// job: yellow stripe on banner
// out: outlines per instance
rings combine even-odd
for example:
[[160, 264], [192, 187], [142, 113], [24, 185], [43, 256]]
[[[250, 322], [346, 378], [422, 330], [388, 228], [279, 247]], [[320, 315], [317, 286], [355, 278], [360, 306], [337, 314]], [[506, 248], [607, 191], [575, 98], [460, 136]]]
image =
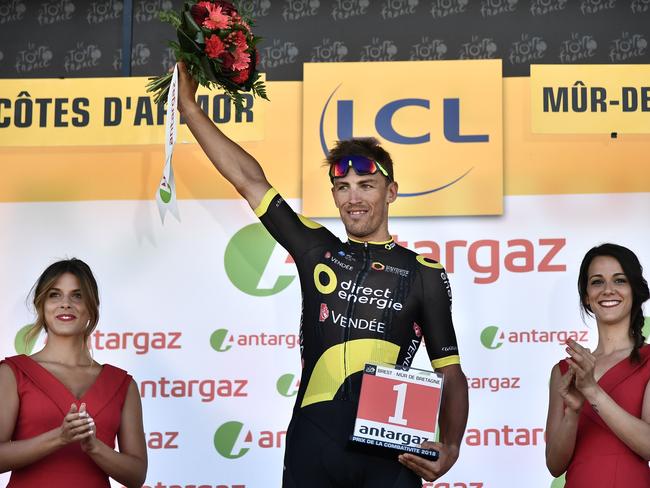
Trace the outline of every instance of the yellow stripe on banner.
[[[640, 192], [650, 192], [650, 136], [622, 134], [616, 140], [604, 135], [572, 135], [532, 134], [530, 123], [530, 83], [528, 78], [507, 78], [503, 80], [504, 108], [504, 190], [507, 195], [573, 194]], [[0, 202], [119, 200], [153, 200], [164, 164], [164, 145], [124, 146], [117, 139], [114, 146], [76, 147], [7, 147], [0, 144]], [[269, 181], [285, 199], [301, 198], [302, 148], [302, 82], [268, 82], [268, 92], [271, 99], [266, 108], [266, 119], [283, 123], [266, 123], [264, 140], [241, 143], [242, 147], [260, 162]], [[177, 144], [173, 157], [178, 199], [236, 199], [241, 198], [232, 185], [218, 174], [197, 144]], [[330, 189], [328, 176], [324, 172], [321, 184]], [[399, 161], [396, 161], [396, 178], [399, 182]], [[304, 164], [319, 165], [321, 161], [304, 161]], [[329, 192], [324, 197], [333, 205]]]
[[266, 212], [272, 200], [278, 193], [274, 188], [270, 188], [266, 193], [257, 208], [254, 209], [255, 215], [259, 218], [263, 216]]
[[442, 358], [431, 361], [431, 364], [434, 369], [436, 369], [455, 364], [460, 364], [460, 355], [453, 355], [446, 357]]
[[[349, 341], [344, 344], [338, 344], [326, 350], [318, 360], [310, 377], [301, 406], [304, 407], [319, 402], [332, 400], [344, 381], [346, 377], [363, 370], [366, 363], [386, 363], [395, 364], [399, 351], [399, 347], [391, 342], [374, 339], [360, 339]], [[347, 376], [345, 374], [346, 370], [344, 362], [346, 356], [348, 360], [347, 367]]]
[[[116, 146], [74, 147], [8, 147], [0, 145], [0, 202], [116, 200], [153, 200], [164, 164], [164, 144], [144, 146], [123, 146], [120, 140], [113, 140]], [[285, 198], [300, 198], [302, 82], [272, 82], [267, 84], [269, 98], [272, 102], [261, 101], [267, 105], [266, 120], [283, 122], [265, 124], [264, 140], [241, 143], [242, 147], [262, 164], [267, 177]], [[229, 182], [220, 176], [196, 143], [176, 145], [173, 163], [179, 199], [233, 199], [241, 197]]]
[[[114, 145], [163, 144], [165, 136], [165, 110], [163, 106], [154, 104], [152, 94], [146, 93], [147, 77], [129, 77], [123, 78], [20, 79], [0, 80], [0, 122], [3, 128], [0, 132], [0, 146], [76, 146], [82, 141], [85, 146], [104, 145]], [[203, 86], [197, 90], [197, 100], [216, 124], [232, 139], [238, 141], [260, 140], [264, 138], [265, 112], [268, 105], [267, 101], [246, 94], [242, 110], [237, 110], [222, 90], [209, 90]], [[178, 128], [178, 142], [195, 142], [187, 126], [181, 124]]]

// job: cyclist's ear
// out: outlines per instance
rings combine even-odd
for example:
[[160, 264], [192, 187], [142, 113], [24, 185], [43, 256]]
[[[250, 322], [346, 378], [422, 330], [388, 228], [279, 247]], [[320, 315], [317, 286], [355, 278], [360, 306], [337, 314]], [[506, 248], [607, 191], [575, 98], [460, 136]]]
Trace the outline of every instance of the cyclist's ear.
[[394, 202], [395, 202], [398, 192], [398, 183], [394, 181], [390, 181], [388, 184], [387, 190], [387, 194], [386, 196], [388, 205]]

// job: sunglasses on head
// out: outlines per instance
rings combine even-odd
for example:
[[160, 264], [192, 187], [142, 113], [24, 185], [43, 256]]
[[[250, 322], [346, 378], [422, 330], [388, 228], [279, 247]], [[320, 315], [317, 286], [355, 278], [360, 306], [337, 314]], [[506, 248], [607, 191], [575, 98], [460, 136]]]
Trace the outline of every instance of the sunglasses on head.
[[384, 168], [378, 162], [362, 156], [353, 155], [351, 156], [346, 156], [330, 165], [330, 179], [332, 179], [346, 176], [350, 168], [353, 168], [358, 175], [366, 175], [375, 174], [378, 170], [387, 178], [392, 181], [392, 179]]

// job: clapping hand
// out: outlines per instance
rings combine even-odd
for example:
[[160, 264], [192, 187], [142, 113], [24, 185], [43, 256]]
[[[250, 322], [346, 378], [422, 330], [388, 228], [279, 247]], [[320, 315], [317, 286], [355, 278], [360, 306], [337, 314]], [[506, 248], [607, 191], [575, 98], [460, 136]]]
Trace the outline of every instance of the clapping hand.
[[76, 404], [73, 403], [65, 417], [61, 426], [60, 436], [64, 444], [67, 444], [78, 441], [83, 441], [94, 433], [94, 423], [85, 410], [85, 404], [81, 404], [81, 410], [78, 410]]
[[570, 338], [567, 342], [566, 352], [571, 356], [567, 360], [575, 378], [574, 383], [577, 390], [584, 395], [589, 391], [597, 387], [594, 372], [596, 362], [596, 358], [588, 348], [582, 346]]
[[86, 405], [82, 402], [80, 409], [79, 415], [87, 420], [87, 431], [85, 436], [80, 440], [81, 448], [86, 452], [91, 451], [94, 447], [97, 440], [96, 437], [96, 427], [93, 419], [86, 410]]
[[580, 411], [585, 399], [582, 393], [576, 388], [575, 381], [575, 372], [570, 365], [567, 373], [562, 376], [558, 385], [558, 389], [561, 396], [564, 401], [565, 406], [569, 408], [576, 413]]

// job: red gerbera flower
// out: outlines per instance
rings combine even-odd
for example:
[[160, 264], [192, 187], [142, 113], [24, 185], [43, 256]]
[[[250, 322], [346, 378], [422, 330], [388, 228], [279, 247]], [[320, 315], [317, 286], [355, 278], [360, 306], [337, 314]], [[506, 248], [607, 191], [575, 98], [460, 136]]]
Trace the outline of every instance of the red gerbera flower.
[[217, 6], [221, 7], [223, 13], [229, 16], [237, 15], [237, 11], [235, 7], [230, 1], [224, 0], [214, 0], [214, 4]]
[[209, 4], [210, 5], [208, 8], [209, 12], [208, 17], [204, 20], [202, 25], [207, 28], [213, 30], [226, 29], [230, 22], [230, 17], [224, 13], [222, 7]]
[[245, 22], [239, 14], [235, 12], [231, 16], [231, 21], [233, 26], [237, 26], [242, 27], [245, 29], [248, 34], [252, 34], [251, 28], [247, 22]]
[[248, 66], [244, 69], [235, 73], [235, 75], [231, 80], [236, 83], [241, 85], [245, 84], [253, 73], [256, 67], [259, 57], [256, 49], [250, 53], [251, 60]]
[[224, 53], [225, 49], [225, 45], [221, 39], [216, 35], [212, 35], [206, 39], [206, 46], [205, 51], [208, 56], [213, 59], [217, 58]]
[[228, 41], [233, 45], [234, 45], [236, 50], [241, 51], [245, 51], [248, 47], [246, 35], [241, 31], [237, 30], [228, 36]]
[[233, 76], [232, 81], [238, 84], [242, 84], [246, 82], [248, 79], [250, 75], [250, 67], [247, 69], [245, 69], [241, 71], [236, 72], [235, 76]]
[[234, 63], [235, 59], [232, 53], [226, 50], [218, 57], [221, 59], [223, 68], [228, 71], [231, 71]]
[[251, 61], [250, 54], [244, 51], [236, 51], [233, 53], [234, 57], [234, 61], [232, 67], [233, 70], [238, 71], [245, 69], [249, 66]]
[[204, 20], [208, 17], [209, 13], [209, 9], [208, 7], [212, 5], [211, 2], [203, 1], [191, 6], [190, 12], [194, 20], [199, 26], [203, 24]]

